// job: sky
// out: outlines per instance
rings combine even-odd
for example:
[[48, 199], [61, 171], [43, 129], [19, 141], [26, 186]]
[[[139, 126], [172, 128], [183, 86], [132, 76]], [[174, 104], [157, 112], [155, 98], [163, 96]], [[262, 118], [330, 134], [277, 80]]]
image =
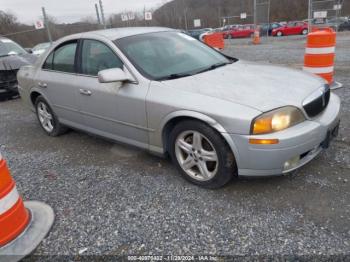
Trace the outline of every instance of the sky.
[[[17, 16], [20, 22], [28, 24], [32, 24], [41, 17], [41, 7], [45, 7], [47, 14], [56, 18], [58, 22], [67, 23], [79, 21], [82, 18], [90, 16], [96, 17], [95, 7], [95, 3], [98, 3], [98, 0], [0, 0], [0, 10], [5, 11], [9, 11]], [[102, 0], [106, 18], [109, 14], [127, 11], [142, 11], [146, 6], [146, 9], [151, 9], [167, 2], [169, 0]]]

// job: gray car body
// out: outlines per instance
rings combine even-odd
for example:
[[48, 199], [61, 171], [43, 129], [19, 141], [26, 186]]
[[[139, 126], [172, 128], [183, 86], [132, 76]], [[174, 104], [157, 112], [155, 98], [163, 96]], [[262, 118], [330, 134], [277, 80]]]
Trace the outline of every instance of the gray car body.
[[[283, 169], [284, 162], [296, 155], [309, 151], [312, 152], [301, 161], [297, 168], [310, 161], [322, 150], [320, 145], [326, 137], [327, 132], [339, 123], [340, 99], [332, 93], [328, 107], [319, 115], [312, 119], [307, 117], [302, 106], [304, 101], [326, 83], [320, 78], [304, 72], [292, 69], [243, 61], [238, 61], [230, 65], [189, 77], [164, 81], [152, 81], [143, 76], [117, 47], [113, 41], [119, 38], [154, 32], [173, 31], [167, 28], [123, 28], [83, 33], [66, 37], [59, 40], [32, 66], [23, 67], [18, 74], [21, 97], [26, 104], [34, 110], [32, 98], [39, 94], [46, 99], [61, 122], [65, 125], [142, 148], [161, 155], [167, 151], [167, 140], [169, 132], [176, 122], [186, 118], [203, 121], [218, 131], [227, 142], [235, 155], [239, 175], [256, 176], [275, 175], [292, 171]], [[111, 48], [124, 63], [124, 71], [135, 80], [127, 83], [99, 83], [97, 77], [46, 70], [42, 69], [42, 65], [49, 53], [62, 43], [74, 39], [93, 39], [101, 41]], [[253, 119], [265, 112], [288, 105], [297, 107], [304, 112], [306, 121], [285, 130], [271, 134], [256, 136], [249, 135]], [[276, 145], [250, 145], [249, 138], [277, 138], [281, 142]], [[81, 95], [81, 89], [92, 91], [92, 96]], [[48, 84], [44, 89], [42, 83]]]

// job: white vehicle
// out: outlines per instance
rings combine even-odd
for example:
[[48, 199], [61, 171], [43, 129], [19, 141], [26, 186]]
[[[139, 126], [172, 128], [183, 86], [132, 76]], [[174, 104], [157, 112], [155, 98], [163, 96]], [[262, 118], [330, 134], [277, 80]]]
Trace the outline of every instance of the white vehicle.
[[45, 52], [51, 45], [50, 41], [45, 43], [41, 43], [37, 45], [32, 48], [32, 53], [35, 55], [39, 56]]

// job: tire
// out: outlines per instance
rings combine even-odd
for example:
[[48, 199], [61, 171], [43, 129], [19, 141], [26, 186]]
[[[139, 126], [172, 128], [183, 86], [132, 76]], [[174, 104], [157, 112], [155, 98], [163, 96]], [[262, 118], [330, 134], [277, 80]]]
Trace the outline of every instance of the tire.
[[233, 39], [233, 37], [230, 33], [227, 38], [229, 39]]
[[235, 158], [231, 150], [225, 141], [216, 130], [202, 122], [193, 120], [187, 120], [179, 123], [172, 130], [169, 137], [169, 152], [172, 160], [185, 179], [204, 188], [215, 189], [222, 187], [230, 181], [233, 177], [237, 176], [237, 170]]
[[47, 102], [42, 96], [38, 96], [35, 102], [35, 104], [36, 114], [40, 125], [47, 135], [54, 137], [64, 134], [68, 129], [60, 123], [59, 123], [58, 119], [56, 115], [53, 111], [50, 106]]
[[283, 33], [280, 31], [279, 30], [276, 34], [277, 37], [279, 37], [283, 36]]
[[308, 29], [304, 29], [301, 33], [303, 35], [307, 35], [308, 33]]

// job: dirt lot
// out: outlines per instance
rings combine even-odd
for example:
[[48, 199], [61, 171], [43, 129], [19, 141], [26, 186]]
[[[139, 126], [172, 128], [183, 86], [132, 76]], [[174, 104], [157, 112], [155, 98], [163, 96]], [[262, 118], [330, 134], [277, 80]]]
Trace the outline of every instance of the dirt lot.
[[[350, 34], [342, 34], [338, 39], [336, 77], [346, 87], [335, 92], [341, 96], [343, 103], [341, 133], [329, 149], [308, 165], [291, 175], [272, 178], [236, 180], [223, 189], [212, 191], [194, 186], [183, 180], [168, 160], [160, 159], [139, 150], [117, 144], [74, 131], [57, 138], [47, 137], [40, 128], [33, 114], [25, 109], [19, 99], [0, 103], [0, 148], [9, 163], [21, 194], [27, 199], [45, 201], [55, 209], [56, 220], [51, 232], [34, 253], [36, 255], [58, 255], [99, 254], [108, 255], [131, 254], [207, 254], [230, 255], [350, 255], [350, 80]], [[298, 37], [271, 39], [258, 46], [249, 45], [247, 40], [232, 40], [224, 52], [243, 59], [298, 67], [302, 67], [305, 39]]]

